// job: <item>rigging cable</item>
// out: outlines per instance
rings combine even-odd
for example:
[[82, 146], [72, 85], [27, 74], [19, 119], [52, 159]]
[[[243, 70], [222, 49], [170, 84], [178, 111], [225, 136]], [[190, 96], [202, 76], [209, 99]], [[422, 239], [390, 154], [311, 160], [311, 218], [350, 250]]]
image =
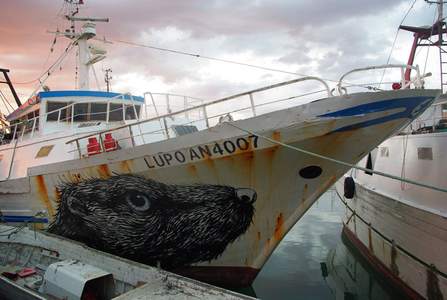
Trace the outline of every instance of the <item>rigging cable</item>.
[[[395, 46], [400, 29], [400, 27], [403, 23], [413, 8], [417, 0], [413, 0], [413, 1], [409, 8], [405, 14], [398, 27], [394, 38], [390, 52], [388, 56], [386, 64], [390, 64], [389, 63], [391, 59], [391, 56], [395, 47]], [[384, 69], [382, 73], [382, 76], [380, 81], [378, 85], [379, 88], [381, 85], [385, 75], [386, 71], [386, 69]]]
[[2, 100], [9, 114], [10, 112], [10, 110], [9, 110], [7, 105], [9, 105], [9, 106], [13, 112], [14, 110], [14, 109], [10, 102], [9, 102], [7, 98], [1, 90], [0, 91], [0, 98], [2, 98]]
[[[41, 69], [45, 68], [45, 67], [48, 62], [51, 55], [54, 51], [54, 47], [57, 41], [57, 36], [58, 28], [55, 33], [54, 38], [52, 42], [47, 56], [44, 63], [43, 63]], [[18, 85], [20, 85], [29, 84], [37, 81], [47, 72], [43, 72], [40, 76], [32, 80], [21, 82], [12, 82], [13, 84]], [[56, 15], [59, 16], [64, 9], [65, 4], [65, 0]], [[50, 27], [53, 22], [54, 21], [50, 21], [47, 28]], [[56, 26], [59, 27], [59, 22], [57, 22]]]
[[[121, 40], [109, 40], [109, 42], [121, 43], [123, 44], [140, 47], [161, 51], [193, 57], [198, 58], [226, 63], [244, 66], [252, 68], [274, 72], [277, 72], [292, 75], [305, 77], [312, 76], [314, 75], [311, 75], [274, 68], [265, 67], [257, 65], [219, 58], [213, 57], [177, 50], [160, 47], [138, 43]], [[349, 86], [364, 88], [371, 90], [380, 91], [381, 89], [372, 85], [366, 87], [365, 84], [359, 84], [351, 83], [344, 81], [344, 83], [351, 85]], [[330, 78], [318, 77], [325, 81], [337, 83], [339, 82], [339, 80], [329, 79]], [[103, 39], [94, 38], [97, 40], [104, 41]]]
[[[165, 48], [149, 45], [139, 43], [120, 40], [109, 40], [112, 42], [120, 43], [129, 45], [134, 46], [147, 48], [160, 51], [189, 56], [192, 57], [221, 62], [238, 65], [259, 69], [269, 71], [282, 73], [292, 75], [296, 75], [306, 77], [311, 75], [294, 72], [284, 70], [280, 69], [266, 67], [240, 62], [219, 58], [207, 56], [199, 54], [191, 53], [183, 51]], [[338, 82], [338, 80], [324, 78], [321, 79], [332, 82]]]
[[[73, 40], [75, 41], [70, 42], [68, 46], [66, 47], [64, 51], [58, 58], [47, 70], [38, 80], [39, 80], [39, 84], [40, 86], [38, 87], [31, 93], [30, 98], [35, 95], [35, 94], [40, 87], [42, 87], [45, 82], [50, 76], [55, 68], [60, 65], [65, 58], [71, 51], [76, 43], [77, 40]], [[41, 78], [45, 76], [47, 76], [43, 79]]]
[[[45, 61], [42, 66], [42, 68], [44, 68], [48, 62], [49, 59], [54, 50], [54, 45], [56, 44], [57, 38], [57, 34], [55, 34], [53, 41]], [[37, 81], [47, 72], [45, 71], [38, 77], [32, 80], [21, 82], [12, 82], [13, 84], [18, 85], [23, 85], [32, 83]]]
[[257, 136], [261, 138], [274, 144], [278, 145], [312, 156], [332, 162], [341, 165], [351, 168], [354, 168], [365, 172], [369, 172], [375, 174], [395, 180], [404, 182], [415, 185], [434, 190], [442, 192], [447, 193], [447, 189], [445, 188], [431, 185], [404, 178], [387, 173], [374, 170], [368, 168], [364, 168], [357, 165], [338, 160], [330, 157], [318, 154], [314, 152], [309, 151], [287, 144], [281, 142], [246, 129], [240, 127], [234, 124], [229, 122], [224, 123], [242, 131], [249, 134]]

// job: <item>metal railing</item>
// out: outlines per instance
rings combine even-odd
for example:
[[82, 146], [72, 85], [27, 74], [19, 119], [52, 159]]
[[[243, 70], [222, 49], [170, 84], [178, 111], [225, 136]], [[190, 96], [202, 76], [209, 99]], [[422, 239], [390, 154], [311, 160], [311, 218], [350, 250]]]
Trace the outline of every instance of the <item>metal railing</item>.
[[[145, 114], [148, 118], [149, 116], [148, 110], [151, 106], [147, 104], [149, 101], [154, 109], [155, 116], [160, 116], [159, 107], [162, 106], [160, 103], [156, 103], [155, 97], [160, 96], [164, 99], [164, 105], [166, 108], [166, 113], [172, 113], [173, 98], [179, 98], [183, 100], [183, 109], [191, 108], [197, 105], [204, 104], [205, 100], [200, 98], [183, 95], [170, 93], [164, 93], [144, 92], [143, 96], [145, 100]], [[146, 96], [150, 97], [148, 102]]]
[[[110, 111], [110, 104], [115, 100], [129, 95], [134, 109], [135, 122], [96, 132], [68, 141], [67, 144], [76, 143], [77, 149], [73, 149], [82, 157], [81, 141], [89, 137], [98, 136], [101, 144], [101, 151], [105, 150], [103, 142], [103, 134], [120, 130], [128, 131], [122, 136], [117, 141], [129, 140], [132, 147], [141, 143], [135, 140], [140, 139], [145, 144], [145, 136], [162, 135], [165, 140], [173, 136], [173, 128], [169, 125], [170, 121], [184, 114], [186, 121], [171, 125], [184, 125], [201, 123], [203, 129], [212, 127], [213, 120], [219, 120], [227, 115], [248, 112], [253, 116], [257, 116], [260, 109], [266, 106], [279, 103], [322, 92], [326, 92], [329, 97], [333, 96], [335, 90], [331, 91], [325, 81], [317, 77], [310, 76], [283, 82], [208, 102], [204, 103], [202, 99], [174, 94], [144, 93], [145, 101], [144, 109], [137, 112], [132, 95], [126, 94], [121, 94], [108, 99], [106, 112], [89, 113], [89, 115], [106, 114], [106, 123], [109, 123], [110, 112], [123, 111], [123, 120], [129, 121], [126, 117], [126, 105], [122, 102], [122, 106]], [[58, 113], [56, 123], [67, 122], [73, 127], [77, 117], [82, 117], [88, 114], [74, 114], [74, 106], [83, 102], [75, 102], [66, 106], [31, 119], [11, 125], [7, 130], [12, 134], [11, 142], [19, 138], [23, 139], [24, 135], [29, 132], [29, 136], [33, 137], [37, 129], [39, 120], [47, 121], [47, 115]], [[341, 95], [347, 94], [347, 88], [343, 86], [345, 78], [352, 73], [370, 70], [397, 68], [401, 68], [401, 83], [403, 88], [409, 88], [412, 83], [417, 88], [423, 87], [423, 78], [432, 74], [420, 75], [418, 66], [400, 65], [385, 65], [355, 69], [342, 75], [335, 89]], [[316, 81], [323, 85], [323, 89], [317, 91], [256, 104], [254, 96], [262, 92], [304, 81]], [[210, 107], [243, 97], [248, 97], [249, 105], [226, 112], [211, 113]], [[171, 107], [172, 97], [181, 97], [184, 102], [184, 108], [173, 112]], [[166, 113], [161, 115], [153, 96], [165, 97]], [[158, 122], [159, 129], [143, 132], [142, 126], [151, 122]], [[416, 77], [409, 81], [405, 81], [404, 74], [407, 68], [415, 69]], [[155, 111], [155, 117], [149, 117], [147, 100], [145, 96], [149, 97]], [[190, 120], [194, 112], [197, 116], [196, 120]], [[62, 118], [63, 114], [69, 112], [70, 116]], [[201, 104], [194, 106], [197, 101]], [[159, 136], [155, 140], [160, 140]]]
[[[79, 141], [98, 136], [101, 147], [101, 151], [105, 151], [103, 134], [121, 130], [127, 130], [127, 136], [118, 140], [129, 140], [132, 147], [136, 145], [136, 138], [141, 136], [145, 145], [144, 136], [152, 134], [163, 134], [166, 140], [171, 137], [170, 131], [173, 128], [168, 126], [169, 119], [175, 119], [176, 116], [196, 112], [202, 112], [198, 115], [203, 117], [193, 121], [189, 120], [180, 124], [173, 125], [186, 125], [198, 122], [203, 122], [205, 128], [211, 128], [211, 120], [233, 113], [249, 110], [252, 116], [257, 116], [257, 108], [268, 105], [298, 98], [307, 95], [322, 92], [326, 92], [327, 96], [331, 98], [331, 93], [329, 87], [325, 81], [317, 77], [303, 77], [256, 89], [212, 101], [199, 105], [190, 108], [186, 108], [178, 111], [147, 119], [109, 129], [104, 130], [86, 135], [67, 141], [66, 144], [76, 143], [76, 149], [72, 151], [77, 151], [80, 158], [83, 157], [83, 152]], [[316, 92], [274, 100], [256, 105], [254, 95], [266, 91], [285, 86], [309, 80], [317, 81], [322, 84], [325, 88]], [[240, 98], [248, 95], [249, 106], [209, 116], [209, 108], [214, 105], [227, 102], [227, 101]], [[141, 125], [154, 121], [160, 124], [161, 128], [154, 131], [142, 132]], [[134, 134], [134, 127], [138, 127], [139, 134]]]
[[[386, 65], [372, 66], [369, 67], [354, 69], [342, 75], [337, 85], [337, 92], [341, 95], [347, 94], [347, 89], [343, 85], [343, 80], [349, 75], [359, 72], [372, 70], [389, 69], [400, 69], [401, 73], [400, 85], [402, 89], [410, 88], [412, 84], [418, 89], [423, 87], [424, 83], [423, 78], [428, 77], [432, 75], [431, 73], [421, 75], [420, 73], [419, 66], [415, 66], [403, 64], [390, 64]], [[405, 79], [405, 72], [408, 68], [416, 71], [416, 76], [409, 81]]]

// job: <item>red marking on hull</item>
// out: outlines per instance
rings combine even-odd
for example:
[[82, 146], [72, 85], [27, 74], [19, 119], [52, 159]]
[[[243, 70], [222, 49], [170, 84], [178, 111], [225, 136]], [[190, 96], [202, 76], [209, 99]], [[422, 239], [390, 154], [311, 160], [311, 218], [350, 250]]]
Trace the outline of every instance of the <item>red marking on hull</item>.
[[393, 274], [392, 271], [370, 252], [368, 248], [357, 238], [355, 234], [350, 231], [346, 226], [343, 226], [343, 231], [342, 233], [348, 240], [352, 245], [365, 259], [374, 270], [376, 272], [381, 274], [385, 279], [388, 282], [395, 287], [405, 295], [409, 299], [421, 300], [426, 299], [410, 287], [401, 279]]
[[187, 267], [171, 270], [172, 271], [183, 276], [195, 279], [203, 282], [228, 288], [237, 288], [250, 286], [258, 274], [259, 270], [254, 268], [248, 267], [233, 267], [217, 266], [213, 267], [197, 266], [193, 266], [191, 267]]

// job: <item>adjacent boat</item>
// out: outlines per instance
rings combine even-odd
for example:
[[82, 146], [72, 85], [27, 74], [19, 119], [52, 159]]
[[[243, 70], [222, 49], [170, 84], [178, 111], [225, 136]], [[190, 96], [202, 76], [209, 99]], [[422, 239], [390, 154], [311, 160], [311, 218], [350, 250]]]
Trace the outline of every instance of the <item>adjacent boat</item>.
[[[268, 86], [160, 115], [144, 97], [88, 90], [88, 82], [85, 78], [96, 59], [86, 41], [95, 36], [93, 18], [80, 18], [71, 13], [67, 17], [71, 22], [86, 21], [81, 32], [69, 31], [61, 33], [72, 40], [71, 45], [79, 47], [80, 85], [84, 90], [40, 92], [6, 118], [11, 124], [4, 129], [0, 155], [0, 204], [3, 220], [7, 222], [33, 222], [53, 233], [85, 243], [89, 246], [147, 264], [154, 265], [208, 282], [233, 286], [245, 286], [250, 284], [283, 237], [305, 212], [347, 169], [334, 162], [288, 148], [285, 144], [354, 164], [385, 139], [408, 124], [428, 107], [439, 94], [439, 90], [423, 89], [423, 76], [417, 67], [402, 65], [380, 66], [386, 68], [414, 69], [418, 75], [412, 80], [399, 79], [405, 89], [348, 93], [344, 80], [346, 75], [379, 67], [357, 69], [342, 76], [335, 91], [331, 91], [325, 81], [315, 77], [305, 77]], [[304, 96], [296, 94], [297, 85], [305, 81], [320, 83], [325, 94], [321, 99], [302, 105], [293, 104], [294, 99]], [[293, 102], [288, 108], [280, 108], [284, 101]], [[77, 1], [68, 1], [68, 6], [75, 7]]]
[[88, 299], [113, 299], [117, 300], [136, 299], [170, 299], [174, 298], [189, 299], [256, 299], [226, 290], [148, 266], [95, 250], [80, 243], [44, 232], [38, 232], [22, 227], [16, 227], [1, 225], [0, 248], [0, 297], [5, 300], [28, 299], [32, 300], [57, 299], [71, 300]]
[[[395, 285], [412, 298], [441, 299], [447, 297], [447, 259], [445, 255], [447, 243], [447, 162], [444, 156], [447, 149], [447, 117], [443, 108], [447, 100], [444, 93], [433, 106], [401, 133], [387, 140], [371, 152], [360, 162], [360, 166], [438, 187], [440, 191], [376, 175], [371, 172], [354, 170], [347, 174], [348, 178], [337, 183], [337, 190], [346, 205], [343, 233], [377, 270], [383, 274]], [[432, 27], [416, 27], [402, 26], [403, 29], [414, 32], [414, 42], [409, 61], [412, 63], [417, 46], [422, 45], [439, 47], [441, 58], [441, 83], [445, 87], [445, 58], [445, 43], [443, 38], [447, 31], [442, 14], [442, 0], [439, 5], [439, 19]], [[431, 42], [432, 37], [437, 37], [437, 41]]]

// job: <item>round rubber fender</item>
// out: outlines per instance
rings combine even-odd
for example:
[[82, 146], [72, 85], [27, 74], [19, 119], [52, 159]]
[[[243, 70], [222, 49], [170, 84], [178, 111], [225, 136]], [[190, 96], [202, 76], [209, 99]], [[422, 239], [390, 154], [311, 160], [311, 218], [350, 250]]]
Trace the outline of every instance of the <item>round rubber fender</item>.
[[344, 197], [350, 199], [351, 199], [354, 197], [355, 191], [355, 183], [353, 178], [351, 177], [346, 177], [344, 181]]

